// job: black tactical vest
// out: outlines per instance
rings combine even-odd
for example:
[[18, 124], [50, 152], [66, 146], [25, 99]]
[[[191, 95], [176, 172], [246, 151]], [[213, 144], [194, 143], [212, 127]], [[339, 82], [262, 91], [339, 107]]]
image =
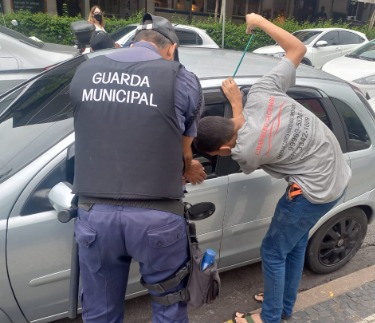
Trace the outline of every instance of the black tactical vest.
[[159, 59], [151, 61], [126, 63], [114, 61], [107, 57], [102, 56], [90, 60], [78, 69], [71, 84], [71, 96], [75, 111], [74, 121], [75, 131], [75, 174], [73, 192], [81, 196], [117, 199], [160, 199], [169, 198], [178, 199], [183, 196], [182, 185], [183, 162], [182, 141], [182, 133], [175, 113], [174, 98], [175, 79], [180, 63]]

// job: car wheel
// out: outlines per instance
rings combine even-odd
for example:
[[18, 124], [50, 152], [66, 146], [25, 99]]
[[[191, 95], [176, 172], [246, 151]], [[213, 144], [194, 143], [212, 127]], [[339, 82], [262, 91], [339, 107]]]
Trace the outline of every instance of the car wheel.
[[310, 60], [306, 58], [303, 58], [301, 62], [303, 64], [310, 66], [312, 66], [312, 64]]
[[308, 245], [306, 253], [306, 264], [312, 271], [321, 274], [326, 274], [337, 270], [349, 262], [359, 249], [363, 242], [367, 231], [367, 217], [362, 209], [355, 207], [344, 211], [336, 215], [321, 226], [311, 238]]

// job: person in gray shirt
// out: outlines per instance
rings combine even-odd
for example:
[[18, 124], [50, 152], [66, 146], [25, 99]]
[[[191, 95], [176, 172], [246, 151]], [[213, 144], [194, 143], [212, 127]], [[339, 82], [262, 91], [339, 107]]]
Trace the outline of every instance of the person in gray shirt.
[[262, 310], [260, 314], [242, 313], [234, 312], [233, 323], [254, 322], [279, 323], [281, 318], [286, 319], [291, 317], [297, 294], [299, 284], [302, 274], [309, 231], [321, 217], [331, 209], [343, 195], [351, 177], [351, 171], [343, 155], [337, 139], [328, 127], [316, 116], [286, 94], [287, 89], [295, 84], [296, 70], [306, 51], [306, 47], [291, 34], [257, 14], [247, 14], [246, 19], [248, 33], [258, 27], [271, 36], [285, 51], [285, 56], [272, 71], [261, 78], [252, 86], [243, 110], [240, 90], [232, 78], [225, 79], [222, 88], [233, 108], [233, 119], [227, 119], [220, 117], [204, 117], [198, 125], [198, 133], [194, 143], [197, 150], [213, 155], [230, 156], [238, 162], [244, 174], [248, 174], [260, 167], [275, 178], [283, 178], [289, 183], [285, 193], [278, 202], [272, 221], [261, 246], [261, 253], [264, 287], [261, 299], [262, 303]]

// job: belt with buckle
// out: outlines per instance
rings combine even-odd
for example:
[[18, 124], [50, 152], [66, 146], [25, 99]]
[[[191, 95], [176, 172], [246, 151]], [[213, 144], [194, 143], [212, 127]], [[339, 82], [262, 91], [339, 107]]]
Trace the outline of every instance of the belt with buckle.
[[288, 190], [288, 196], [289, 200], [293, 200], [294, 197], [302, 194], [302, 190], [300, 186], [298, 184], [294, 183], [293, 183], [289, 185]]

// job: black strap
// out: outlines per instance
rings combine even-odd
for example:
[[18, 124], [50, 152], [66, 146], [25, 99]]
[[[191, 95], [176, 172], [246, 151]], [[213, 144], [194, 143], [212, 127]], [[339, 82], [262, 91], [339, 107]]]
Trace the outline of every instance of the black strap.
[[78, 206], [85, 209], [90, 208], [94, 204], [100, 204], [122, 206], [126, 206], [144, 208], [173, 213], [180, 216], [184, 216], [184, 203], [180, 200], [169, 199], [151, 200], [120, 200], [105, 198], [101, 198], [84, 196], [80, 196], [79, 199]]
[[151, 300], [156, 302], [164, 306], [169, 306], [175, 304], [179, 302], [187, 302], [189, 299], [189, 294], [187, 288], [186, 288], [174, 293], [168, 294], [164, 296], [159, 296], [151, 295]]
[[146, 288], [151, 291], [160, 293], [164, 293], [169, 290], [173, 288], [178, 286], [181, 281], [189, 274], [190, 263], [188, 263], [183, 267], [172, 276], [161, 282], [153, 284], [147, 284], [141, 277], [140, 283]]

